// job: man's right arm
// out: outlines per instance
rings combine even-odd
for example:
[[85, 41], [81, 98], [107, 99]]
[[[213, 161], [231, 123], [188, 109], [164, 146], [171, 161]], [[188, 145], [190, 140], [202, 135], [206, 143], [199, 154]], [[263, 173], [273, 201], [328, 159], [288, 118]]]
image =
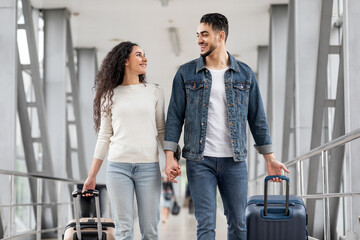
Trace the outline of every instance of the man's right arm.
[[165, 172], [169, 177], [171, 182], [176, 182], [174, 179], [181, 174], [180, 164], [178, 162], [179, 159], [175, 158], [174, 154], [180, 157], [180, 148], [178, 144], [179, 139], [182, 131], [182, 127], [184, 122], [185, 117], [186, 101], [186, 95], [183, 78], [181, 72], [181, 67], [177, 72], [175, 76], [173, 81], [172, 92], [168, 109], [166, 125], [164, 144], [164, 148], [166, 155], [166, 161]]

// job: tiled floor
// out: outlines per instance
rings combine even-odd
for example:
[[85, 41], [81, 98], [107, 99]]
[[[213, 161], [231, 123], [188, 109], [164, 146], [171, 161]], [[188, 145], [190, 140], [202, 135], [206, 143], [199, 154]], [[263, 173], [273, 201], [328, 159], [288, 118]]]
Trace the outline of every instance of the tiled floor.
[[[196, 221], [194, 215], [188, 213], [188, 208], [181, 208], [180, 214], [176, 216], [172, 215], [169, 218], [167, 223], [160, 222], [158, 226], [159, 236], [159, 240], [196, 240]], [[226, 240], [227, 228], [226, 219], [221, 209], [218, 207], [217, 217], [216, 240]], [[135, 235], [134, 240], [141, 240], [141, 236], [139, 232], [139, 228], [137, 222], [135, 225]]]

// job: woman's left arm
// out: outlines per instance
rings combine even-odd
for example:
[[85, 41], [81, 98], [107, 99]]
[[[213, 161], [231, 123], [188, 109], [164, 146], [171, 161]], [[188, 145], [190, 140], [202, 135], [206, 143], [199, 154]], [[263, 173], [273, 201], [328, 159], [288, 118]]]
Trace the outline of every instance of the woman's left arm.
[[156, 125], [158, 136], [158, 138], [162, 148], [163, 148], [164, 139], [165, 129], [165, 123], [164, 104], [164, 94], [163, 89], [159, 86], [161, 85], [156, 85], [156, 89], [155, 93], [156, 95], [156, 100], [155, 115]]

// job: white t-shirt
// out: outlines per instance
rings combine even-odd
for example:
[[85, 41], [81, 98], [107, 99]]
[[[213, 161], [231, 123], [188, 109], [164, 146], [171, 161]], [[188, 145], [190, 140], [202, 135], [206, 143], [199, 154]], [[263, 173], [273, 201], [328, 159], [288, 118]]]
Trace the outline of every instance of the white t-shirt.
[[204, 156], [217, 157], [233, 157], [233, 153], [231, 141], [229, 125], [228, 120], [228, 114], [226, 97], [225, 88], [225, 79], [224, 74], [228, 68], [221, 70], [213, 70], [209, 69], [212, 77], [212, 83], [209, 103], [205, 145]]
[[94, 157], [103, 160], [108, 150], [108, 161], [131, 163], [137, 163], [158, 162], [158, 138], [161, 144], [163, 143], [165, 128], [164, 103], [164, 96], [162, 88], [158, 85], [146, 83], [146, 84], [129, 85], [123, 86], [119, 85], [114, 90], [114, 94], [112, 98], [113, 103], [111, 107], [111, 114], [108, 116], [102, 116], [101, 123], [95, 150]]

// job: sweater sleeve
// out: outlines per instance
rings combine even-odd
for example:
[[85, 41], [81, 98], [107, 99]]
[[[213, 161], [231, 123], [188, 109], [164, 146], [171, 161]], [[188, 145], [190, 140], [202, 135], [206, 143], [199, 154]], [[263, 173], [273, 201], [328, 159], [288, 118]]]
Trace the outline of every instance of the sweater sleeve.
[[105, 157], [109, 147], [110, 141], [110, 139], [113, 135], [112, 120], [112, 116], [111, 111], [108, 115], [103, 112], [101, 118], [100, 128], [99, 130], [97, 142], [95, 148], [94, 154], [94, 158], [97, 158], [103, 161]]
[[155, 116], [157, 132], [157, 136], [161, 145], [162, 149], [163, 149], [164, 138], [165, 130], [165, 123], [164, 104], [164, 94], [163, 89], [159, 86], [161, 85], [157, 85], [156, 88], [155, 92], [156, 98], [156, 103]]

